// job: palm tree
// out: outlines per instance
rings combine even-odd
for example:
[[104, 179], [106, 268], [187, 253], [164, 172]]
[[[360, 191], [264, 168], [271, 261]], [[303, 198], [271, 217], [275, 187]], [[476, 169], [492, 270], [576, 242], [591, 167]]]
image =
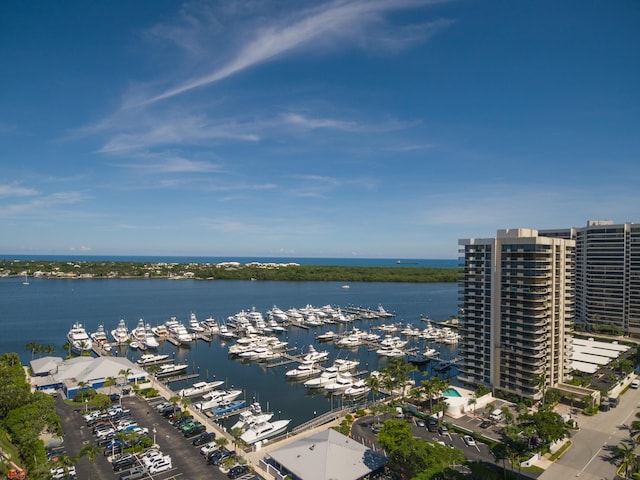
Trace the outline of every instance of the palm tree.
[[51, 344], [47, 344], [44, 348], [44, 353], [51, 355], [52, 354], [56, 352], [56, 348], [55, 346]]
[[473, 406], [473, 414], [475, 417], [475, 408], [477, 401], [475, 394], [473, 394], [475, 395], [469, 398], [467, 403], [469, 406]]
[[90, 460], [89, 474], [88, 478], [91, 479], [92, 470], [95, 463], [96, 457], [100, 451], [100, 447], [92, 443], [84, 445], [80, 451], [79, 456], [85, 456]]
[[176, 408], [181, 399], [181, 397], [176, 395], [172, 396], [167, 400], [172, 404], [173, 404], [174, 410], [174, 417], [176, 413]]
[[32, 360], [34, 359], [35, 355], [35, 353], [39, 345], [39, 344], [33, 341], [30, 342], [25, 345], [25, 350], [31, 351], [32, 356]]
[[118, 373], [118, 375], [122, 376], [127, 385], [129, 385], [129, 377], [132, 373], [131, 367], [126, 369], [121, 369]]
[[109, 378], [108, 376], [103, 385], [103, 386], [108, 387], [109, 387], [109, 393], [111, 396], [112, 392], [112, 387], [117, 384], [117, 381], [115, 377], [111, 376]]
[[631, 475], [637, 471], [638, 465], [638, 460], [635, 454], [634, 450], [634, 446], [630, 446], [625, 443], [621, 443], [616, 446], [614, 450], [613, 457], [616, 459], [622, 460], [622, 464], [625, 469], [625, 478], [631, 478]]
[[371, 389], [373, 395], [374, 401], [377, 401], [380, 390], [381, 384], [379, 376], [375, 375], [368, 376], [365, 380], [366, 385]]
[[72, 344], [69, 342], [65, 342], [62, 347], [65, 351], [66, 349], [68, 353], [67, 358], [71, 358], [72, 354]]

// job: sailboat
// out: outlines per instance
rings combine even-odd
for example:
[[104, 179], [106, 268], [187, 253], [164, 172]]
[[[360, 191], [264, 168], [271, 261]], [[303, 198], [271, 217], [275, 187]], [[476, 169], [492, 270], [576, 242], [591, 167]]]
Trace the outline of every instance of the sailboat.
[[23, 286], [24, 285], [28, 286], [30, 284], [28, 280], [28, 274], [25, 274], [25, 278], [23, 282]]

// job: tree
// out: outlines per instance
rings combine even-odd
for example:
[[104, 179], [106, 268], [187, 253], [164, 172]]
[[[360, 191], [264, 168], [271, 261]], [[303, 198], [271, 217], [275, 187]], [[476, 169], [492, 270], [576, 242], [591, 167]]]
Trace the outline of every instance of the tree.
[[30, 351], [31, 351], [32, 359], [32, 361], [35, 357], [35, 353], [39, 345], [39, 344], [33, 341], [30, 342], [25, 345], [25, 350]]
[[477, 403], [477, 399], [474, 393], [474, 396], [473, 396], [469, 398], [467, 403], [469, 406], [473, 406], [473, 414], [475, 417], [475, 407]]
[[168, 400], [173, 406], [173, 412], [174, 416], [175, 416], [178, 403], [181, 401], [181, 397], [177, 395], [172, 395]]
[[371, 375], [365, 379], [366, 385], [370, 388], [373, 395], [374, 401], [377, 401], [381, 386], [380, 377], [377, 375]]
[[89, 474], [88, 478], [91, 479], [93, 467], [95, 463], [96, 457], [100, 451], [100, 447], [92, 443], [84, 445], [80, 451], [80, 457], [86, 456], [90, 462], [89, 470]]
[[622, 465], [625, 470], [625, 478], [633, 478], [630, 476], [637, 471], [638, 467], [638, 459], [635, 453], [633, 444], [630, 446], [625, 443], [619, 443], [614, 449], [613, 458], [622, 461]]
[[72, 356], [72, 344], [69, 342], [67, 342], [62, 345], [62, 348], [67, 351], [67, 358], [71, 358]]
[[115, 377], [111, 376], [108, 376], [103, 385], [105, 387], [109, 387], [109, 393], [111, 396], [112, 392], [112, 387], [116, 385], [117, 384], [117, 380]]
[[117, 373], [124, 378], [124, 382], [128, 385], [129, 385], [129, 377], [132, 373], [131, 367], [126, 369], [122, 369]]

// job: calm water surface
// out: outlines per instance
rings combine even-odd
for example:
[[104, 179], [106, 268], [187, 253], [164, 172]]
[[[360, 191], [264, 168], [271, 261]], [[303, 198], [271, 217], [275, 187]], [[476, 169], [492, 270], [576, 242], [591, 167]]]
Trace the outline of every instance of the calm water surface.
[[[356, 351], [335, 349], [332, 344], [316, 344], [315, 335], [327, 330], [342, 331], [353, 328], [370, 329], [382, 323], [402, 322], [423, 328], [422, 316], [429, 315], [435, 322], [447, 319], [457, 312], [457, 283], [439, 284], [353, 283], [344, 290], [339, 282], [275, 282], [117, 279], [113, 280], [66, 280], [30, 279], [30, 286], [23, 286], [21, 278], [0, 279], [0, 352], [18, 352], [24, 364], [30, 361], [31, 353], [25, 349], [26, 343], [52, 344], [58, 348], [58, 355], [66, 355], [62, 349], [67, 331], [75, 321], [83, 323], [90, 334], [102, 323], [107, 331], [115, 328], [119, 318], [124, 318], [131, 330], [140, 318], [153, 325], [160, 324], [174, 316], [186, 323], [192, 311], [202, 320], [212, 315], [219, 322], [240, 311], [255, 308], [264, 314], [275, 305], [284, 310], [294, 307], [331, 305], [345, 307], [350, 305], [375, 308], [381, 303], [387, 311], [396, 312], [396, 319], [358, 321], [353, 324], [331, 325], [309, 329], [291, 328], [284, 336], [290, 345], [305, 351], [311, 343], [330, 352], [330, 358], [358, 358], [361, 362], [360, 370], [374, 370], [384, 366], [385, 361], [362, 346]], [[285, 372], [291, 365], [270, 368], [253, 363], [242, 363], [227, 357], [228, 346], [215, 338], [211, 343], [199, 341], [190, 348], [177, 348], [168, 343], [161, 344], [160, 351], [190, 365], [190, 373], [200, 373], [201, 380], [217, 378], [244, 390], [249, 401], [255, 397], [267, 408], [284, 418], [291, 418], [293, 427], [340, 404], [339, 397], [326, 397], [322, 394], [310, 394], [301, 382], [286, 382]], [[455, 356], [455, 348], [435, 345], [444, 359]], [[135, 361], [140, 353], [122, 352]], [[186, 385], [175, 382], [172, 386], [176, 390]], [[421, 341], [414, 345], [421, 348], [427, 345]]]

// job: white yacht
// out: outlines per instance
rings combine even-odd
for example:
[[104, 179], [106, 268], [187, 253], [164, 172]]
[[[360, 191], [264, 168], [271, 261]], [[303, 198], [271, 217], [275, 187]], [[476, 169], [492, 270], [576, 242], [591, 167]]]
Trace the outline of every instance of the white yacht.
[[124, 319], [120, 319], [118, 325], [115, 329], [110, 332], [115, 342], [120, 345], [126, 344], [131, 338], [129, 332], [129, 331]]
[[185, 364], [165, 364], [160, 366], [155, 375], [159, 377], [164, 376], [174, 375], [184, 371], [189, 367]]
[[144, 321], [141, 317], [138, 322], [136, 327], [131, 331], [131, 337], [132, 341], [136, 342], [140, 345], [142, 345], [146, 342], [144, 342], [146, 334], [145, 331], [145, 325]]
[[213, 390], [203, 395], [203, 401], [195, 404], [194, 405], [195, 408], [202, 411], [211, 409], [219, 406], [225, 402], [230, 402], [234, 400], [239, 397], [243, 391], [235, 389], [236, 390]]
[[296, 368], [289, 370], [285, 373], [287, 379], [299, 379], [311, 377], [317, 374], [321, 373], [321, 369], [313, 363], [302, 363]]
[[91, 340], [85, 329], [81, 323], [75, 322], [67, 335], [67, 339], [71, 346], [71, 349], [76, 353], [81, 354], [84, 352], [91, 350], [92, 344]]
[[147, 323], [145, 326], [143, 344], [148, 348], [150, 348], [155, 349], [159, 347], [159, 343], [156, 339], [151, 326]]
[[178, 321], [177, 321], [176, 317], [171, 317], [171, 319], [165, 322], [165, 325], [169, 331], [169, 335], [181, 344], [190, 344], [193, 340], [193, 335], [189, 333], [184, 325]]
[[344, 392], [348, 388], [352, 386], [354, 382], [354, 380], [351, 374], [347, 372], [345, 372], [338, 375], [334, 381], [324, 386], [324, 389], [329, 393], [334, 394], [338, 394]]
[[180, 397], [192, 397], [202, 395], [211, 391], [218, 387], [224, 383], [223, 381], [214, 381], [210, 382], [198, 382], [193, 384], [192, 387], [182, 389], [177, 392]]
[[252, 444], [272, 437], [286, 430], [287, 426], [292, 420], [288, 419], [286, 420], [277, 420], [273, 422], [269, 422], [269, 421], [257, 423], [248, 428], [240, 437], [241, 440], [248, 444]]
[[337, 377], [339, 373], [338, 369], [335, 367], [329, 367], [324, 371], [317, 377], [308, 380], [304, 382], [304, 386], [308, 388], [320, 388], [334, 382]]
[[356, 398], [361, 397], [367, 395], [371, 390], [371, 388], [367, 386], [366, 382], [363, 380], [358, 380], [345, 390], [344, 393], [345, 397]]
[[167, 328], [164, 324], [160, 324], [151, 328], [151, 329], [155, 336], [156, 336], [161, 339], [166, 339], [169, 335], [168, 329]]
[[254, 402], [249, 408], [249, 409], [242, 412], [238, 415], [238, 421], [228, 429], [230, 432], [237, 428], [243, 432], [255, 424], [267, 422], [275, 415], [271, 412], [263, 412], [259, 402]]
[[190, 331], [196, 334], [200, 333], [204, 333], [205, 329], [200, 323], [197, 319], [195, 313], [191, 312], [189, 321], [189, 325], [188, 327]]
[[91, 334], [91, 339], [102, 349], [107, 352], [111, 351], [111, 345], [109, 344], [107, 335], [102, 324], [100, 324], [95, 332]]
[[165, 360], [170, 356], [166, 354], [157, 354], [159, 355], [151, 354], [143, 354], [137, 361], [136, 363], [141, 366], [147, 366], [151, 365], [156, 364]]
[[329, 355], [329, 351], [317, 351], [313, 345], [310, 345], [307, 353], [303, 357], [303, 362], [321, 362], [327, 360]]

